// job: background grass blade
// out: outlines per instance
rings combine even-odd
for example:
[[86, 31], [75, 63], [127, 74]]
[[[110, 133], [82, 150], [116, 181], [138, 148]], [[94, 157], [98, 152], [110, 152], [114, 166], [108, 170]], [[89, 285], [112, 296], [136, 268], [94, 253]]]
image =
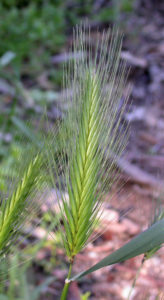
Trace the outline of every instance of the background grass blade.
[[89, 269], [71, 278], [70, 281], [78, 280], [79, 279], [86, 275], [104, 267], [110, 265], [117, 263], [122, 262], [129, 259], [152, 250], [157, 247], [163, 244], [164, 242], [164, 219], [161, 220], [157, 222], [145, 231], [141, 233], [136, 237], [122, 247], [117, 250], [99, 262]]
[[31, 210], [33, 211], [37, 205], [33, 200], [37, 194], [38, 190], [40, 192], [42, 184], [42, 175], [41, 171], [42, 163], [42, 157], [40, 153], [37, 154], [28, 152], [30, 153], [26, 154], [27, 158], [22, 159], [21, 168], [18, 168], [18, 177], [16, 181], [9, 187], [9, 193], [7, 198], [3, 197], [1, 200], [0, 215], [0, 256], [7, 253], [10, 247], [15, 241], [20, 232], [20, 228], [22, 227], [24, 222]]

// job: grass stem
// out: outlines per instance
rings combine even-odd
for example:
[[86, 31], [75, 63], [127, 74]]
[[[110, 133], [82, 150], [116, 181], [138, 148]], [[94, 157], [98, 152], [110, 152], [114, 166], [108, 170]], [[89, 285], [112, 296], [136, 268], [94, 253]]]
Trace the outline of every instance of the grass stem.
[[131, 295], [134, 288], [136, 284], [136, 282], [140, 274], [142, 268], [146, 259], [145, 255], [142, 260], [141, 264], [137, 271], [136, 275], [133, 281], [133, 283], [129, 292], [127, 300], [130, 300]]
[[70, 284], [71, 283], [66, 281], [69, 279], [70, 279], [72, 270], [73, 262], [70, 263], [70, 264], [68, 273], [67, 278], [65, 281], [65, 282], [61, 296], [60, 300], [66, 300], [67, 298], [68, 291]]

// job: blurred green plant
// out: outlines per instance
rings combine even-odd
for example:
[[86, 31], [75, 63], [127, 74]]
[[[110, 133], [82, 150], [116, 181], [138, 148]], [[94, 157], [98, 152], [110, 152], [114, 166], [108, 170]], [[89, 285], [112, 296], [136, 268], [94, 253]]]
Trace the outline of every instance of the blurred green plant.
[[11, 179], [8, 184], [7, 198], [5, 194], [1, 194], [0, 219], [0, 255], [7, 252], [11, 244], [13, 244], [19, 233], [19, 228], [22, 227], [24, 220], [27, 216], [29, 212], [28, 208], [32, 207], [33, 211], [37, 203], [33, 203], [33, 200], [36, 196], [37, 190], [39, 194], [42, 188], [41, 184], [42, 178], [42, 174], [41, 170], [42, 164], [42, 159], [40, 154], [34, 155], [29, 151], [28, 155], [21, 164], [17, 166], [17, 175], [16, 177], [11, 174]]
[[86, 292], [85, 294], [81, 295], [80, 294], [80, 299], [83, 300], [88, 300], [90, 296], [90, 292]]
[[[6, 1], [2, 1], [0, 4], [0, 13], [1, 17], [0, 22], [0, 55], [4, 55], [4, 53], [10, 51], [16, 55], [12, 62], [13, 68], [19, 72], [22, 62], [26, 63], [28, 68], [28, 72], [39, 70], [41, 65], [48, 62], [49, 56], [59, 50], [65, 41], [65, 37], [64, 33], [65, 25], [63, 4], [56, 1], [52, 3], [49, 1], [43, 1], [41, 5], [35, 1], [31, 1], [26, 6], [19, 8], [16, 1]], [[2, 3], [6, 3], [6, 5]]]
[[63, 1], [54, 1], [50, 0], [44, 1], [43, 0], [37, 1], [3, 0], [0, 4], [0, 13], [1, 17], [0, 22], [0, 56], [1, 56], [10, 51], [15, 56], [12, 63], [12, 66], [16, 72], [20, 72], [22, 65], [25, 73], [36, 73], [46, 65], [50, 66], [50, 56], [59, 51], [64, 44], [66, 37], [67, 28], [73, 26], [81, 21], [81, 18], [86, 17], [93, 21], [106, 22], [116, 21], [119, 19], [122, 12], [130, 12], [133, 8], [133, 1], [128, 0], [118, 1], [112, 1], [107, 5], [98, 5], [93, 2], [95, 1]]
[[101, 22], [107, 22], [111, 21], [121, 25], [124, 22], [122, 17], [124, 14], [126, 15], [132, 12], [133, 10], [133, 8], [134, 0], [122, 0], [124, 1], [117, 0], [113, 0], [112, 2], [111, 0], [111, 5], [108, 6], [101, 9], [99, 14], [97, 15], [96, 19]]
[[84, 1], [79, 0], [75, 1], [71, 1], [70, 3], [66, 1], [66, 5], [69, 9], [65, 12], [66, 17], [69, 23], [74, 26], [79, 23], [79, 20], [84, 17], [89, 19], [91, 23], [94, 22], [99, 22], [100, 24], [105, 23], [114, 22], [118, 22], [118, 24], [121, 20], [121, 16], [122, 14], [126, 14], [126, 15], [132, 12], [133, 8], [134, 0], [112, 0], [107, 2], [105, 1], [98, 1], [96, 2], [92, 0], [86, 0]]
[[15, 253], [11, 256], [1, 262], [0, 269], [0, 299], [3, 300], [38, 300], [40, 296], [50, 284], [54, 281], [54, 277], [49, 277], [42, 283], [36, 286], [35, 287], [34, 283], [28, 279], [32, 276], [31, 272], [33, 271], [29, 268], [29, 263], [23, 264], [25, 263], [22, 264], [20, 255], [19, 255], [17, 250], [15, 248]]
[[21, 163], [20, 158], [27, 153], [34, 147], [38, 149], [38, 152], [41, 148], [41, 141], [39, 133], [40, 132], [36, 133], [31, 125], [24, 122], [22, 120], [11, 114], [6, 116], [6, 124], [4, 121], [4, 115], [0, 117], [0, 122], [2, 125], [1, 131], [0, 148], [0, 157], [1, 161], [0, 176], [0, 192], [7, 192], [9, 182], [10, 182], [17, 178], [17, 171]]

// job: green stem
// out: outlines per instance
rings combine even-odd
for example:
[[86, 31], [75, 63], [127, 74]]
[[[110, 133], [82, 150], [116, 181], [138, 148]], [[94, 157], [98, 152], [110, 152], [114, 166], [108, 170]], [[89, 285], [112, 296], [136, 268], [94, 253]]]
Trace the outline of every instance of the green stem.
[[60, 300], [66, 300], [67, 298], [68, 291], [70, 283], [71, 282], [67, 282], [68, 279], [70, 279], [71, 275], [73, 262], [70, 263], [70, 264], [68, 273], [67, 278], [64, 285], [64, 288], [63, 288]]
[[136, 284], [136, 282], [139, 276], [141, 270], [146, 259], [145, 255], [142, 260], [141, 264], [138, 270], [137, 271], [136, 275], [134, 279], [133, 283], [129, 292], [127, 300], [130, 300], [131, 295], [134, 288]]

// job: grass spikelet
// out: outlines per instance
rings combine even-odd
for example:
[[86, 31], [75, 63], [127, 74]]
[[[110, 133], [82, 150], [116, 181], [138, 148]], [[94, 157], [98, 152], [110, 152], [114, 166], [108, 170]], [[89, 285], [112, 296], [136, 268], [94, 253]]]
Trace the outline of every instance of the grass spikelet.
[[[67, 200], [63, 195], [59, 204], [64, 232], [62, 232], [63, 241], [69, 260], [72, 263], [76, 254], [80, 252], [86, 244], [92, 233], [101, 213], [102, 200], [106, 189], [110, 190], [113, 182], [116, 178], [114, 164], [115, 166], [115, 158], [120, 156], [125, 147], [127, 132], [127, 127], [122, 121], [122, 117], [124, 112], [127, 99], [121, 103], [123, 96], [123, 90], [126, 82], [127, 72], [124, 63], [120, 62], [120, 54], [122, 42], [122, 38], [117, 30], [104, 32], [102, 36], [96, 40], [93, 46], [91, 43], [90, 31], [85, 24], [76, 28], [74, 32], [74, 37], [73, 50], [74, 54], [81, 53], [80, 58], [76, 59], [65, 69], [64, 76], [64, 85], [65, 89], [72, 89], [73, 93], [71, 106], [66, 113], [64, 121], [59, 127], [57, 137], [62, 150], [58, 159], [54, 159], [54, 144], [49, 147], [49, 164], [52, 177], [53, 185], [61, 191], [61, 195], [63, 189], [67, 190], [69, 196]], [[67, 289], [67, 283], [61, 299], [66, 299]], [[67, 100], [69, 104], [69, 94]]]
[[34, 155], [28, 153], [28, 157], [24, 158], [24, 163], [21, 164], [21, 169], [18, 168], [18, 174], [17, 183], [10, 187], [11, 189], [6, 199], [4, 197], [1, 201], [0, 216], [0, 256], [4, 253], [8, 252], [11, 244], [13, 245], [14, 242], [19, 233], [19, 230], [22, 225], [24, 220], [27, 216], [29, 212], [28, 209], [32, 205], [32, 201], [36, 191], [39, 186], [39, 182], [41, 181], [41, 155], [39, 154]]

